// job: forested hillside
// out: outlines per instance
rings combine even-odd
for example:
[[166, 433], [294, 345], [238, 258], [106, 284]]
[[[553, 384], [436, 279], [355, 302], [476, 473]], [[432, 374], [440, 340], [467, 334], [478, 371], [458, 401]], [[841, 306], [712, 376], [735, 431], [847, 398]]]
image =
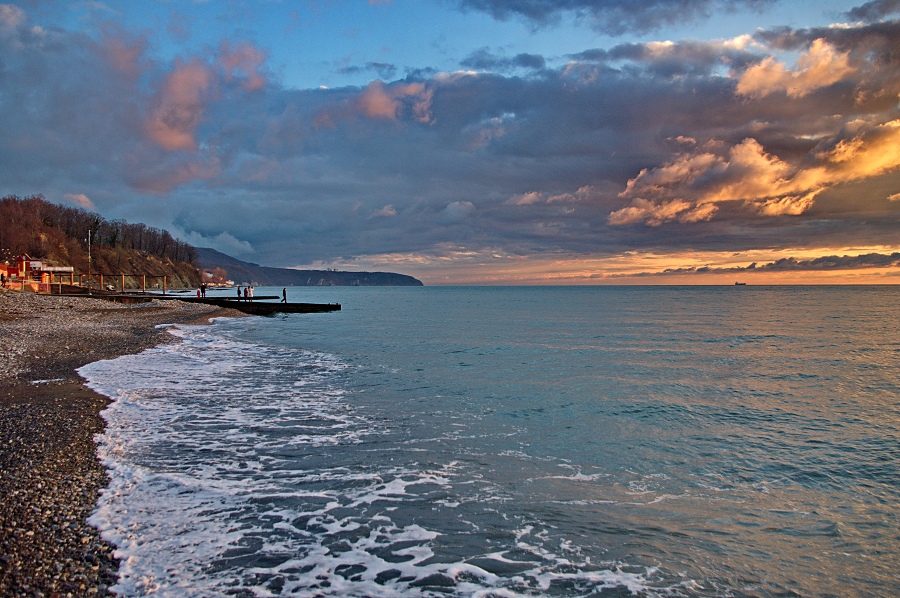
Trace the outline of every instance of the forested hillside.
[[55, 205], [38, 195], [25, 198], [10, 196], [0, 199], [0, 260], [9, 262], [19, 255], [26, 254], [36, 259], [46, 259], [65, 266], [73, 266], [77, 273], [88, 273], [88, 239], [90, 238], [91, 272], [110, 275], [123, 274], [144, 274], [150, 276], [168, 276], [170, 286], [194, 287], [200, 283], [200, 274], [194, 264], [197, 252], [191, 245], [175, 239], [168, 232], [139, 223], [133, 224], [121, 220], [107, 221], [99, 215], [79, 208]]

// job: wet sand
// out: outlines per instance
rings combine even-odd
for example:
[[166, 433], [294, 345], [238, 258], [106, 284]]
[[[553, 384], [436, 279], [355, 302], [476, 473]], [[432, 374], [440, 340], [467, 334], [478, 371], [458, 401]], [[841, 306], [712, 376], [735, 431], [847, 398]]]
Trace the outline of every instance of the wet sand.
[[75, 369], [85, 364], [122, 355], [136, 353], [173, 338], [156, 325], [171, 323], [200, 323], [212, 317], [242, 315], [233, 310], [176, 301], [155, 301], [145, 304], [124, 305], [97, 299], [46, 296], [0, 290], [0, 596], [103, 596], [115, 582], [118, 565], [113, 550], [87, 521], [108, 478], [96, 455], [94, 437], [105, 425], [99, 414], [109, 400], [85, 387]]

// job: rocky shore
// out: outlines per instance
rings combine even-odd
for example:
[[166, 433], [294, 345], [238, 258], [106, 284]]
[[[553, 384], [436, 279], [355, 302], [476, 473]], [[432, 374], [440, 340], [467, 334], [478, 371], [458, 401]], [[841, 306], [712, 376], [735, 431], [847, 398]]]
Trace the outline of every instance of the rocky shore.
[[91, 362], [140, 351], [172, 338], [156, 325], [168, 323], [198, 323], [215, 316], [240, 314], [211, 306], [170, 301], [125, 305], [97, 299], [37, 295], [0, 289], [0, 596], [103, 596], [116, 581], [118, 565], [113, 548], [100, 538], [97, 530], [86, 523], [107, 480], [106, 472], [97, 459], [93, 437], [105, 426], [99, 414], [109, 400], [85, 387], [74, 369]]

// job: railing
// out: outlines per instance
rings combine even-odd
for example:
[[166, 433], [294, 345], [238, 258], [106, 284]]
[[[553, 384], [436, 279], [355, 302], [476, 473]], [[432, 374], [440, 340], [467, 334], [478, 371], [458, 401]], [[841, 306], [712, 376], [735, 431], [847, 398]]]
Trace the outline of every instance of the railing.
[[39, 293], [42, 292], [49, 292], [50, 283], [42, 283], [39, 281], [23, 279], [6, 279], [2, 287], [12, 290], [30, 291]]
[[[151, 290], [161, 290], [164, 295], [168, 289], [168, 277], [163, 275], [119, 274], [111, 275], [97, 274], [95, 275], [79, 275], [76, 282], [76, 277], [67, 277], [71, 282], [66, 282], [61, 279], [57, 281], [44, 282], [39, 278], [22, 278], [6, 279], [1, 286], [13, 290], [27, 291], [50, 294], [55, 290], [61, 294], [64, 286], [84, 288], [89, 292], [93, 290], [126, 292], [126, 279], [136, 284], [130, 288], [137, 292], [146, 293], [148, 279], [162, 280], [152, 285]], [[112, 280], [112, 284], [104, 285], [104, 277], [108, 281]]]
[[[84, 274], [79, 275], [79, 286], [90, 288], [96, 288], [102, 290], [117, 290], [124, 293], [126, 289], [126, 280], [133, 283], [129, 288], [142, 292], [146, 292], [148, 287], [147, 282], [155, 280], [160, 281], [154, 284], [153, 289], [161, 289], [164, 295], [167, 291], [168, 276], [164, 275], [126, 274], [121, 273], [117, 274], [105, 274], [99, 273], [88, 276]], [[87, 278], [87, 284], [84, 283]]]

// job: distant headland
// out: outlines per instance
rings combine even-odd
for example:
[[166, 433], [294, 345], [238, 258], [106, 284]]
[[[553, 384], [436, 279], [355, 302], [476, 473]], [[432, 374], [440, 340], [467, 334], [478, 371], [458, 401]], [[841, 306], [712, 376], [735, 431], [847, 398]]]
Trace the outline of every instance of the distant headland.
[[220, 269], [227, 273], [227, 277], [237, 284], [246, 283], [261, 286], [424, 286], [421, 281], [411, 276], [387, 272], [358, 272], [323, 270], [301, 270], [286, 268], [269, 267], [242, 261], [210, 248], [195, 248], [196, 252], [195, 264], [203, 271], [213, 273]]

